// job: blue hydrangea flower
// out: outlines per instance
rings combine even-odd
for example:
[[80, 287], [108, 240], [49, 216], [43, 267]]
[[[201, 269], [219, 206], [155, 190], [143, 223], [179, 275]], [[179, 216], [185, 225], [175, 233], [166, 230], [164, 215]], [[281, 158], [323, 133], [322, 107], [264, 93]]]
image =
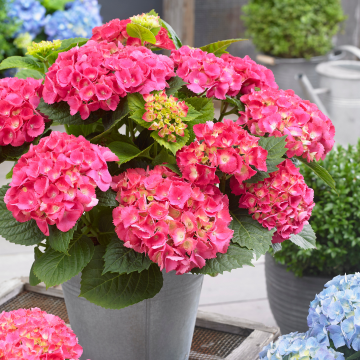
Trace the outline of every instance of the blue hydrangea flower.
[[345, 360], [344, 355], [330, 348], [325, 344], [320, 342], [314, 337], [310, 337], [308, 333], [298, 333], [296, 332], [281, 336], [275, 343], [271, 343], [267, 346], [263, 348], [262, 352], [259, 354], [260, 360], [293, 360], [297, 359], [306, 360]]
[[311, 303], [307, 320], [309, 328], [309, 334], [317, 339], [320, 343], [329, 344], [329, 337], [333, 342], [335, 347], [338, 348], [345, 345], [350, 349], [351, 348], [356, 351], [360, 351], [360, 273], [350, 275], [338, 276], [325, 284], [325, 289], [317, 295]]
[[75, 1], [67, 4], [65, 11], [57, 11], [46, 17], [45, 32], [48, 36], [48, 40], [73, 38], [76, 37], [83, 37], [88, 38], [92, 36], [92, 30], [93, 28], [102, 24], [102, 20], [100, 14], [100, 6], [96, 0], [75, 0]]
[[20, 21], [21, 25], [17, 31], [14, 35], [16, 36], [22, 33], [28, 33], [34, 38], [40, 33], [45, 22], [45, 17], [46, 9], [41, 5], [39, 1], [35, 0], [14, 0], [9, 2], [9, 9], [8, 16], [13, 19]]

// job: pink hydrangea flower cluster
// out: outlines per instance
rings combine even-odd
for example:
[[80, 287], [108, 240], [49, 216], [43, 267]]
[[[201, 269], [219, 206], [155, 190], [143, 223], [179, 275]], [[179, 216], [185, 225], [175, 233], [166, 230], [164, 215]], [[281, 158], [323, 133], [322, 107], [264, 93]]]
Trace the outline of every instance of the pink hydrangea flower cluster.
[[48, 225], [56, 225], [59, 230], [65, 232], [73, 228], [84, 211], [90, 211], [98, 202], [95, 193], [96, 186], [102, 191], [108, 191], [112, 179], [107, 166], [107, 161], [118, 161], [117, 157], [107, 148], [92, 144], [81, 136], [77, 137], [58, 132], [52, 132], [50, 136], [41, 139], [38, 145], [31, 145], [29, 152], [21, 156], [13, 171], [12, 181], [4, 199], [7, 206], [17, 221], [24, 222], [34, 219], [42, 232], [47, 236], [49, 235]]
[[[127, 24], [131, 23], [131, 19], [122, 20], [118, 19], [114, 19], [109, 22], [103, 25], [93, 28], [91, 40], [99, 42], [103, 41], [114, 42], [117, 46], [119, 42], [124, 45], [133, 46], [141, 46], [141, 40], [137, 38], [130, 37], [127, 32], [126, 28]], [[176, 49], [172, 40], [169, 38], [167, 30], [161, 26], [161, 28], [157, 35], [155, 36], [156, 42], [154, 45], [147, 42], [146, 41], [144, 45], [148, 47], [152, 47], [152, 46], [170, 50]]]
[[205, 265], [205, 259], [215, 258], [217, 253], [225, 253], [229, 245], [233, 232], [228, 226], [231, 221], [229, 213], [227, 196], [221, 193], [219, 189], [212, 184], [201, 188], [189, 183], [161, 165], [150, 171], [141, 169], [130, 169], [113, 179], [112, 189], [117, 191], [117, 199], [121, 205], [113, 210], [113, 217], [117, 234], [127, 248], [132, 248], [138, 252], [147, 254], [151, 260], [159, 265], [161, 270], [165, 268], [167, 272], [175, 270], [177, 274], [182, 274], [196, 267], [201, 268]]
[[187, 115], [189, 109], [185, 102], [186, 101], [178, 101], [178, 98], [174, 97], [170, 94], [169, 98], [164, 91], [159, 94], [153, 94], [143, 95], [145, 102], [146, 102], [144, 106], [146, 111], [142, 118], [144, 121], [152, 123], [148, 130], [159, 130], [158, 135], [170, 142], [176, 142], [176, 135], [183, 137], [185, 134], [184, 130], [188, 127], [183, 121], [183, 120]]
[[324, 159], [327, 153], [332, 149], [334, 142], [335, 129], [330, 119], [319, 110], [316, 105], [300, 98], [291, 90], [270, 90], [256, 91], [241, 97], [241, 101], [245, 104], [245, 111], [241, 112], [237, 123], [245, 126], [254, 134], [262, 136], [266, 134], [277, 137], [287, 135], [286, 142], [287, 156], [292, 157], [295, 155], [305, 157], [308, 162], [314, 160]]
[[60, 53], [56, 61], [49, 69], [46, 75], [43, 96], [45, 102], [51, 104], [65, 100], [70, 105], [70, 114], [75, 115], [78, 111], [84, 121], [92, 113], [100, 108], [107, 111], [116, 109], [121, 98], [127, 94], [137, 92], [143, 94], [147, 94], [154, 90], [162, 90], [168, 87], [167, 80], [175, 76], [172, 60], [166, 56], [156, 54], [144, 47], [122, 46], [117, 47], [114, 43], [90, 41], [82, 47], [75, 47], [66, 52]]
[[251, 135], [231, 120], [226, 119], [222, 122], [214, 123], [209, 121], [205, 124], [194, 125], [193, 129], [196, 136], [196, 141], [178, 151], [176, 155], [177, 163], [182, 173], [184, 178], [197, 185], [205, 185], [211, 183], [219, 183], [218, 177], [215, 173], [218, 168], [222, 173], [234, 175], [240, 183], [252, 177], [257, 172], [249, 166], [254, 165], [258, 170], [267, 171], [266, 160], [268, 152], [258, 145], [258, 138]]
[[269, 69], [257, 64], [248, 57], [243, 59], [234, 57], [229, 55], [219, 58], [212, 54], [197, 48], [191, 48], [187, 46], [183, 46], [179, 50], [172, 50], [171, 57], [174, 61], [177, 75], [189, 84], [186, 86], [192, 91], [199, 94], [205, 92], [207, 97], [215, 97], [219, 99], [226, 99], [226, 95], [233, 96], [237, 95], [241, 91], [242, 93], [249, 92], [253, 87], [270, 88], [278, 88], [274, 80], [274, 75]]
[[270, 177], [255, 184], [237, 182], [233, 177], [230, 181], [230, 185], [232, 192], [236, 195], [241, 195], [239, 203], [239, 207], [248, 209], [253, 218], [259, 222], [265, 228], [270, 230], [276, 227], [272, 242], [278, 243], [290, 238], [291, 235], [300, 233], [310, 217], [312, 210], [315, 205], [313, 201], [314, 195], [314, 191], [306, 185], [303, 177], [291, 161], [288, 159], [278, 165], [278, 171], [270, 173]]
[[5, 360], [13, 360], [17, 359], [28, 360], [62, 360], [69, 359], [73, 360], [80, 359], [83, 352], [82, 348], [78, 343], [78, 339], [72, 330], [68, 328], [63, 320], [56, 316], [49, 314], [37, 308], [30, 309], [21, 309], [9, 312], [2, 312], [0, 315], [0, 359]]
[[43, 133], [45, 128], [45, 123], [48, 119], [39, 112], [35, 110], [39, 104], [43, 89], [42, 80], [37, 80], [30, 78], [25, 79], [9, 78], [0, 79], [0, 146], [10, 145], [15, 147], [23, 145], [26, 142], [32, 142], [35, 138]]

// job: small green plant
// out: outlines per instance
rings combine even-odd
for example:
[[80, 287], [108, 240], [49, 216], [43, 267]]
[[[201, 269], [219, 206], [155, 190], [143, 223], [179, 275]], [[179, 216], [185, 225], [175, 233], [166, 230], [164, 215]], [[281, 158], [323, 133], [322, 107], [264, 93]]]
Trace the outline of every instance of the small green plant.
[[332, 47], [332, 40], [339, 30], [339, 23], [346, 19], [342, 9], [340, 0], [251, 0], [242, 9], [244, 14], [243, 19], [247, 28], [247, 36], [249, 36], [259, 51], [275, 56], [287, 58], [299, 58], [303, 57], [308, 58], [315, 56], [326, 54]]
[[350, 146], [346, 149], [340, 146], [333, 150], [327, 155], [326, 160], [318, 163], [327, 169], [336, 182], [337, 193], [326, 186], [314, 176], [310, 169], [302, 165], [301, 170], [307, 184], [314, 189], [316, 206], [313, 210], [310, 223], [317, 235], [317, 250], [305, 250], [301, 249], [289, 241], [282, 242], [282, 251], [275, 253], [275, 259], [286, 266], [298, 276], [308, 275], [321, 276], [335, 276], [339, 274], [359, 272], [360, 268], [360, 198], [359, 194], [360, 188], [360, 140], [357, 146]]

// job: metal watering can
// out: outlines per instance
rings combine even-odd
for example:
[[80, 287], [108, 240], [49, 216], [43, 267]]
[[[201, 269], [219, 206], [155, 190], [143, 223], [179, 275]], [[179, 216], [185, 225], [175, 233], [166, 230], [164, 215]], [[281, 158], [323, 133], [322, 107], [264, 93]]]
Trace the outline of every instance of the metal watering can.
[[[351, 144], [355, 145], [360, 137], [360, 61], [344, 60], [323, 62], [316, 66], [316, 70], [319, 75], [320, 81], [320, 88], [314, 89], [306, 75], [300, 74], [297, 76], [301, 86], [311, 102], [315, 103], [322, 112], [331, 119], [335, 127], [335, 141], [340, 144], [344, 145]], [[360, 49], [354, 46], [348, 45], [336, 47], [336, 50], [341, 50], [349, 52], [360, 59]]]

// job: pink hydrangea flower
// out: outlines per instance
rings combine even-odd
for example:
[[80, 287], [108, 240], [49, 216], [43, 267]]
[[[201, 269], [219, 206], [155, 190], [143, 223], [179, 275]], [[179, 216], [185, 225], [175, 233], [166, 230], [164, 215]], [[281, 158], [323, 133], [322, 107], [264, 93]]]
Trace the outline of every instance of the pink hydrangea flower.
[[258, 138], [251, 135], [231, 120], [224, 119], [223, 122], [214, 123], [209, 121], [205, 124], [198, 124], [193, 127], [196, 137], [196, 141], [178, 151], [176, 155], [177, 163], [182, 173], [184, 178], [198, 185], [206, 185], [210, 183], [218, 183], [219, 179], [215, 173], [217, 169], [224, 173], [233, 175], [240, 183], [252, 177], [257, 172], [249, 166], [254, 165], [258, 170], [267, 171], [266, 161], [267, 155], [267, 151], [258, 145]]
[[[90, 40], [93, 40], [99, 42], [104, 41], [113, 42], [117, 45], [120, 43], [124, 45], [137, 46], [141, 46], [141, 40], [137, 38], [133, 38], [128, 35], [126, 28], [127, 24], [131, 23], [131, 19], [122, 20], [118, 19], [114, 19], [109, 22], [103, 25], [93, 28], [92, 33], [93, 34]], [[154, 45], [147, 42], [144, 43], [145, 46], [150, 47], [157, 47], [165, 49], [172, 50], [176, 48], [172, 40], [169, 38], [167, 30], [165, 28], [161, 27], [157, 35], [155, 36], [156, 42]]]
[[245, 104], [245, 111], [241, 112], [237, 123], [245, 126], [254, 134], [262, 136], [266, 134], [277, 137], [287, 135], [286, 142], [287, 156], [292, 157], [295, 155], [304, 157], [309, 161], [324, 159], [327, 153], [332, 149], [334, 142], [335, 129], [330, 119], [319, 110], [316, 105], [300, 98], [291, 90], [275, 90], [269, 89], [261, 91], [255, 91], [241, 97], [241, 101]]
[[85, 211], [90, 211], [98, 202], [95, 193], [97, 186], [102, 191], [108, 191], [112, 179], [107, 166], [107, 161], [118, 161], [117, 157], [108, 148], [92, 144], [82, 136], [77, 137], [58, 132], [52, 132], [50, 136], [41, 139], [38, 145], [30, 145], [29, 152], [21, 156], [13, 171], [12, 181], [4, 199], [8, 209], [17, 221], [24, 222], [34, 219], [42, 232], [47, 236], [49, 235], [48, 225], [56, 225], [59, 230], [65, 232], [74, 227], [77, 221]]
[[172, 50], [171, 57], [174, 61], [178, 76], [188, 83], [187, 87], [192, 91], [199, 94], [205, 92], [207, 97], [214, 97], [220, 99], [225, 99], [226, 95], [233, 96], [237, 95], [240, 91], [243, 93], [249, 92], [253, 87], [270, 88], [278, 88], [274, 80], [274, 76], [272, 72], [264, 67], [257, 64], [248, 57], [243, 59], [234, 57], [229, 55], [219, 58], [212, 54], [197, 48], [191, 48], [187, 46], [183, 46], [179, 50]]
[[165, 56], [155, 54], [150, 50], [141, 46], [137, 47], [131, 46], [123, 47], [120, 43], [118, 48], [114, 43], [90, 41], [82, 47], [75, 47], [66, 52], [60, 53], [56, 61], [49, 69], [46, 75], [43, 94], [44, 101], [49, 104], [65, 101], [70, 105], [70, 114], [74, 115], [79, 112], [83, 120], [87, 119], [91, 112], [101, 109], [108, 111], [116, 109], [121, 98], [127, 94], [137, 92], [143, 94], [148, 94], [154, 90], [162, 90], [168, 87], [167, 80], [175, 75], [172, 60]]
[[11, 145], [15, 147], [23, 145], [26, 142], [32, 142], [35, 138], [43, 133], [45, 128], [45, 122], [49, 120], [38, 111], [36, 109], [39, 104], [43, 89], [42, 80], [37, 80], [30, 78], [25, 79], [9, 78], [0, 79], [0, 146]]
[[83, 352], [82, 348], [78, 343], [78, 339], [72, 330], [68, 328], [63, 320], [56, 316], [49, 314], [37, 308], [30, 309], [21, 309], [9, 312], [2, 312], [0, 315], [0, 359], [5, 360], [13, 360], [17, 359], [30, 360], [64, 360], [69, 359], [73, 360], [80, 359]]
[[205, 265], [205, 259], [215, 258], [217, 253], [226, 253], [228, 247], [234, 231], [228, 228], [231, 219], [228, 208], [228, 199], [215, 185], [208, 185], [204, 187], [198, 187], [184, 180], [171, 171], [162, 166], [157, 166], [154, 170], [130, 169], [120, 175], [113, 178], [112, 189], [117, 191], [117, 199], [121, 205], [113, 210], [113, 219], [118, 237], [123, 241], [125, 246], [141, 253], [146, 253], [150, 259], [168, 272], [174, 270], [179, 274], [185, 273], [196, 267], [201, 268]]
[[279, 170], [270, 174], [270, 177], [255, 184], [245, 183], [239, 183], [235, 178], [231, 178], [230, 185], [232, 192], [236, 195], [241, 195], [239, 203], [239, 207], [248, 209], [253, 218], [259, 222], [265, 228], [270, 230], [276, 227], [272, 242], [278, 243], [290, 238], [291, 234], [297, 234], [301, 232], [304, 225], [308, 223], [312, 210], [315, 205], [313, 201], [314, 195], [314, 191], [306, 185], [303, 177], [291, 161], [288, 159], [277, 166]]

